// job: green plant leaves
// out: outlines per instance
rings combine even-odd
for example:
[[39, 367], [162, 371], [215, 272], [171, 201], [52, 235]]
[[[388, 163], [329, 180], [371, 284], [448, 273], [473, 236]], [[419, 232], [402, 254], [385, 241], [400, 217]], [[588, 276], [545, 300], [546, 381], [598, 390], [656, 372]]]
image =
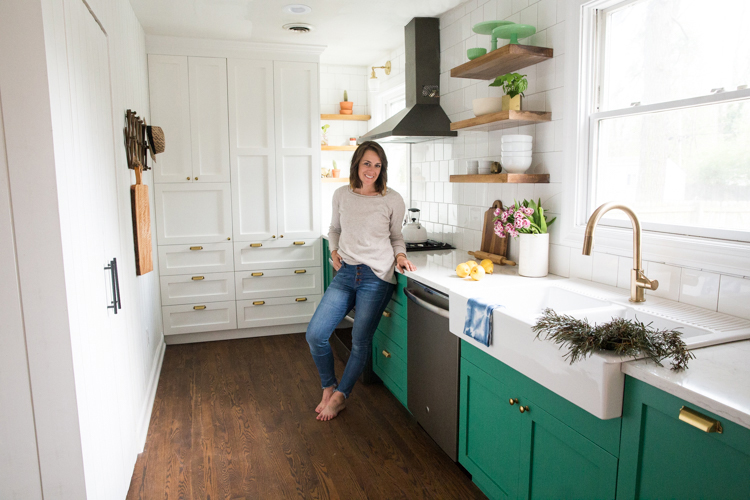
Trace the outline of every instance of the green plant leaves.
[[528, 80], [526, 79], [526, 75], [522, 75], [518, 73], [509, 73], [497, 77], [489, 86], [494, 87], [502, 87], [505, 94], [512, 98], [519, 94], [523, 96], [528, 87]]

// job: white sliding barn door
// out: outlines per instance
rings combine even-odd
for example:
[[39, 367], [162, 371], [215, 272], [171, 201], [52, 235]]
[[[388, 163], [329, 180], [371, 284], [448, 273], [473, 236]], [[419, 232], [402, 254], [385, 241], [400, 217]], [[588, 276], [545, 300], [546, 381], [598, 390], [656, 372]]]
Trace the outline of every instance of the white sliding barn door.
[[121, 385], [128, 375], [124, 352], [119, 347], [125, 331], [124, 316], [109, 308], [114, 298], [110, 271], [104, 269], [114, 257], [121, 262], [115, 162], [108, 37], [81, 0], [65, 0], [67, 50], [72, 129], [67, 131], [66, 146], [72, 148], [75, 163], [61, 175], [57, 182], [64, 185], [70, 216], [60, 221], [65, 242], [64, 249], [76, 391], [88, 499], [124, 498], [132, 471], [127, 470], [122, 431], [132, 427], [132, 422], [125, 421], [133, 416], [121, 410], [128, 407]]

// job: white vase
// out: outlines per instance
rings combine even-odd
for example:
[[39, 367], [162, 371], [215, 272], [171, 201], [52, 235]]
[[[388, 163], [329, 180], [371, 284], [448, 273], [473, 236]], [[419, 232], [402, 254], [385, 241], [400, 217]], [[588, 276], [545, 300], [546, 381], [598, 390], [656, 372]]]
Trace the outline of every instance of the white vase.
[[525, 234], [521, 233], [519, 236], [519, 256], [518, 269], [519, 275], [527, 277], [543, 277], [548, 274], [549, 254], [549, 233], [541, 234]]

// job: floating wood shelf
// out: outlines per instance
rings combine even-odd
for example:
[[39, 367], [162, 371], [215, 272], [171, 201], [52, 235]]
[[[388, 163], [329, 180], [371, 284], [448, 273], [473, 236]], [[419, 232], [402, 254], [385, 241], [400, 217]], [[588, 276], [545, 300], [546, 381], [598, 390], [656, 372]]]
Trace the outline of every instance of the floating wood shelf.
[[321, 150], [324, 151], [352, 151], [356, 150], [358, 146], [321, 146]]
[[504, 74], [513, 72], [538, 63], [553, 57], [553, 49], [549, 48], [515, 44], [508, 44], [475, 59], [451, 69], [451, 77], [489, 80]]
[[450, 130], [475, 131], [485, 131], [546, 122], [551, 121], [551, 112], [521, 111], [515, 111], [514, 110], [488, 114], [473, 118], [451, 123]]
[[455, 183], [549, 183], [549, 174], [521, 174], [507, 173], [505, 174], [489, 174], [467, 175], [450, 175], [450, 182]]
[[321, 114], [321, 120], [336, 120], [359, 121], [367, 121], [371, 119], [371, 115], [357, 115], [351, 114], [353, 115], [335, 114]]
[[349, 182], [349, 178], [344, 178], [338, 177], [340, 178], [321, 178], [321, 182], [326, 183], [347, 183]]

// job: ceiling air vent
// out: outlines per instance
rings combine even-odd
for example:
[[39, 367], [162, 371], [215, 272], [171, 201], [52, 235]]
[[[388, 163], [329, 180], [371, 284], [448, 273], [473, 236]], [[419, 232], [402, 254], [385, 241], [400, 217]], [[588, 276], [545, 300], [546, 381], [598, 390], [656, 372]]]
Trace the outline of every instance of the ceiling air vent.
[[292, 23], [283, 25], [283, 29], [299, 34], [303, 34], [308, 33], [314, 29], [312, 25], [304, 23]]

